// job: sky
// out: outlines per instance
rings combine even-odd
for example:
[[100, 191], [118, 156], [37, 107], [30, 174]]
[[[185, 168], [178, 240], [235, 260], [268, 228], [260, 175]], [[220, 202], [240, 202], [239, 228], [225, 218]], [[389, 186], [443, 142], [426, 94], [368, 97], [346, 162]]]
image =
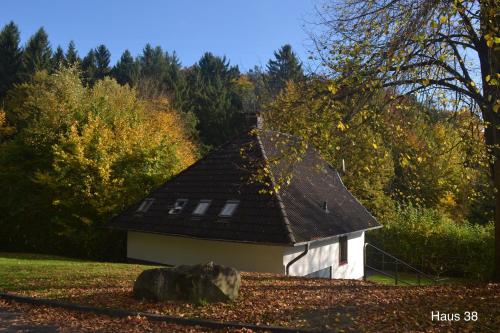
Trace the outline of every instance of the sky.
[[139, 54], [147, 42], [154, 46], [159, 45], [166, 51], [176, 51], [184, 66], [193, 65], [207, 50], [219, 56], [225, 55], [242, 70], [252, 69], [254, 65], [264, 66], [273, 55], [273, 51], [287, 43], [291, 44], [302, 61], [306, 62], [310, 45], [307, 22], [314, 18], [314, 6], [319, 1], [311, 0], [213, 0], [209, 1], [195, 0], [100, 0], [69, 1], [57, 0], [44, 1], [30, 0], [6, 0], [2, 2], [0, 13], [0, 27], [12, 20], [17, 24], [21, 32], [21, 38], [23, 45], [31, 35], [42, 26], [46, 29], [53, 49], [60, 45], [65, 49], [71, 39], [75, 42], [80, 56], [84, 56], [89, 50], [100, 44], [106, 44], [112, 55], [112, 63], [116, 62], [125, 49], [129, 49], [134, 56]]

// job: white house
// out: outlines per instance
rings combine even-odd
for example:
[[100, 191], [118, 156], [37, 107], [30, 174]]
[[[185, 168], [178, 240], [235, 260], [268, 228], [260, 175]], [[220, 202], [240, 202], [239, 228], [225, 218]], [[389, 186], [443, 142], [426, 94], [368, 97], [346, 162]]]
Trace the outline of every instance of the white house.
[[[309, 149], [302, 160], [292, 164], [284, 162], [277, 138], [284, 134], [263, 130], [256, 125], [253, 129], [245, 133], [206, 156], [152, 192], [143, 200], [125, 210], [111, 221], [110, 227], [127, 231], [127, 257], [132, 261], [168, 264], [173, 265], [202, 263], [211, 261], [246, 271], [281, 273], [293, 276], [303, 276], [348, 279], [361, 279], [364, 274], [363, 256], [365, 231], [380, 227], [377, 221], [351, 194], [343, 184], [337, 172], [319, 157], [315, 151]], [[263, 183], [273, 184], [284, 174], [291, 175], [291, 181], [277, 193], [271, 193]], [[267, 165], [270, 174], [257, 182], [252, 176]]]

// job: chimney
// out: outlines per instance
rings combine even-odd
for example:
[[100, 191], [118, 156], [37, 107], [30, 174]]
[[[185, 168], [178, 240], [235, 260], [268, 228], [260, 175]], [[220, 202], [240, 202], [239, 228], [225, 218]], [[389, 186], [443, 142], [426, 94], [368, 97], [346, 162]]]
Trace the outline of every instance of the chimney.
[[260, 129], [262, 128], [263, 122], [262, 118], [259, 111], [251, 111], [253, 112], [249, 112], [245, 113], [245, 120], [247, 128], [250, 130], [255, 128]]

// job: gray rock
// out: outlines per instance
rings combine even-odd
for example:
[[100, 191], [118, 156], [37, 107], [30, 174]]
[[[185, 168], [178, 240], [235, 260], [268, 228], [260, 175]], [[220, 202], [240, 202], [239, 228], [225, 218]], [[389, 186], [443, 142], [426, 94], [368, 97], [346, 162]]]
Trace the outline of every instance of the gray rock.
[[134, 284], [133, 292], [135, 298], [161, 301], [170, 300], [185, 300], [197, 303], [227, 301], [234, 300], [237, 298], [241, 280], [240, 274], [236, 269], [211, 263], [189, 266], [185, 265], [169, 268], [152, 269], [143, 271], [138, 277]]

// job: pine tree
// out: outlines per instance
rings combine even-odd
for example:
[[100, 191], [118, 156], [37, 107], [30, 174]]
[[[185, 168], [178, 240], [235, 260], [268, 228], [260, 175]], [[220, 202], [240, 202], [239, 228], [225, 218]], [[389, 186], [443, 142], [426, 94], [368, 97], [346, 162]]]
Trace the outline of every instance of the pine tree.
[[4, 26], [4, 27], [0, 33], [0, 98], [4, 97], [6, 92], [18, 81], [20, 68], [21, 64], [22, 54], [19, 44], [20, 40], [20, 34], [18, 29], [14, 22], [11, 22]]
[[65, 57], [64, 52], [61, 46], [58, 46], [52, 58], [52, 68], [55, 70], [59, 69], [60, 67], [65, 65], [66, 61]]
[[287, 81], [297, 81], [302, 79], [304, 75], [301, 62], [293, 51], [291, 45], [286, 44], [279, 49], [280, 50], [274, 52], [274, 60], [270, 59], [267, 65], [268, 73], [268, 86], [271, 93], [275, 95], [285, 87]]
[[96, 66], [95, 78], [96, 80], [103, 79], [104, 77], [109, 75], [111, 70], [109, 66], [110, 62], [111, 55], [110, 52], [105, 45], [101, 44], [96, 49], [94, 53], [95, 54]]
[[122, 55], [120, 59], [116, 64], [112, 70], [111, 75], [121, 84], [127, 84], [131, 85], [131, 86], [135, 84], [138, 78], [139, 66], [132, 56], [129, 50], [125, 50]]
[[145, 97], [152, 98], [165, 94], [166, 90], [164, 81], [168, 71], [168, 66], [166, 57], [164, 52], [160, 46], [154, 48], [148, 43], [143, 50], [143, 54], [138, 59], [140, 70], [140, 75], [138, 87], [141, 95]]
[[45, 70], [49, 71], [51, 68], [52, 51], [49, 43], [48, 36], [44, 29], [40, 28], [28, 41], [23, 53], [22, 62], [22, 67], [21, 76], [22, 80], [28, 80], [36, 71]]
[[74, 41], [70, 41], [68, 48], [66, 52], [65, 59], [66, 57], [66, 64], [69, 65], [74, 65], [79, 62], [81, 61], [78, 55]]
[[82, 63], [82, 67], [83, 75], [85, 83], [92, 85], [95, 81], [95, 76], [97, 68], [96, 63], [96, 59], [94, 50], [91, 49], [85, 57], [83, 58]]
[[141, 67], [141, 76], [157, 81], [158, 83], [162, 83], [163, 79], [166, 74], [168, 66], [164, 51], [160, 46], [154, 48], [149, 44], [147, 44], [143, 51], [143, 55], [139, 59]]
[[198, 63], [193, 66], [188, 72], [188, 88], [185, 111], [189, 111], [196, 115], [198, 119], [197, 129], [199, 132], [201, 142], [209, 146], [215, 146], [220, 145], [239, 132], [243, 124], [242, 104], [234, 82], [239, 78], [240, 74], [237, 66], [231, 66], [226, 57], [217, 57], [210, 53], [205, 53]]
[[177, 87], [181, 78], [181, 69], [182, 65], [174, 50], [171, 56], [168, 52], [165, 53], [166, 67], [166, 72], [164, 78], [164, 82], [166, 89], [170, 91], [174, 91]]
[[164, 84], [168, 92], [172, 102], [172, 104], [176, 109], [180, 110], [184, 109], [187, 101], [186, 96], [188, 88], [185, 72], [182, 68], [182, 65], [175, 51], [170, 55], [167, 51], [166, 56], [168, 66], [168, 70], [164, 80]]

